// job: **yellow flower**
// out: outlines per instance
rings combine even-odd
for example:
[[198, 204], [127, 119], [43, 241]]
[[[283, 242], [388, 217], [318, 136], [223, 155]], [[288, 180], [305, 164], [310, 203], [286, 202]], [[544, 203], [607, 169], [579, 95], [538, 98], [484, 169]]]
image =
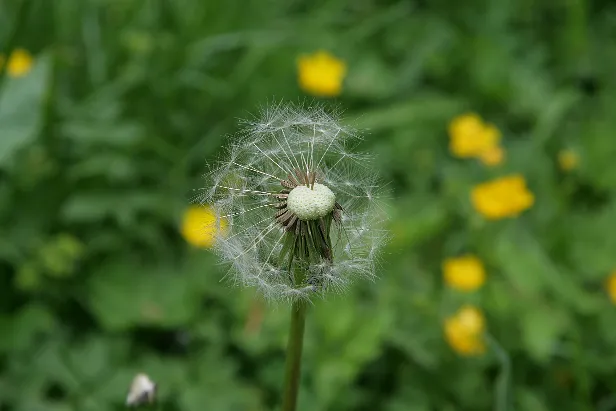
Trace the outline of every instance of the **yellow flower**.
[[[12, 77], [20, 77], [28, 74], [32, 67], [33, 63], [33, 58], [31, 54], [26, 50], [22, 49], [15, 49], [10, 56], [8, 60], [6, 70], [8, 75]], [[5, 62], [4, 56], [0, 55], [0, 67], [2, 67]]]
[[526, 186], [526, 182], [523, 176], [518, 174], [511, 175], [499, 178], [480, 184], [474, 187], [471, 193], [471, 200], [475, 209], [486, 218], [492, 220], [496, 220], [516, 216], [523, 211], [531, 207], [534, 202], [534, 195], [530, 192]]
[[347, 71], [345, 62], [325, 51], [318, 51], [310, 55], [303, 55], [298, 58], [298, 80], [301, 88], [305, 91], [316, 96], [329, 97], [337, 96], [341, 93], [343, 81]]
[[[206, 206], [191, 206], [185, 211], [181, 228], [181, 234], [187, 242], [196, 247], [201, 247], [208, 248], [213, 245], [217, 231], [215, 214], [211, 208]], [[225, 220], [221, 220], [220, 228], [224, 233], [227, 224]]]
[[484, 267], [481, 261], [476, 256], [470, 255], [466, 255], [455, 258], [450, 258], [446, 259], [442, 266], [445, 282], [451, 287], [463, 291], [472, 291], [477, 289], [483, 285], [485, 281], [486, 275]]
[[477, 114], [473, 113], [467, 113], [454, 118], [450, 123], [448, 128], [450, 139], [449, 147], [452, 154], [460, 158], [479, 157], [485, 152], [497, 146], [498, 146], [501, 136], [500, 131], [494, 126], [489, 124], [485, 124]]
[[504, 149], [500, 146], [495, 146], [483, 152], [479, 157], [482, 163], [487, 166], [494, 166], [502, 164], [504, 160], [505, 154]]
[[570, 149], [566, 149], [562, 150], [558, 153], [558, 161], [560, 168], [564, 171], [569, 171], [577, 167], [579, 162], [579, 158], [578, 153]]
[[612, 303], [616, 304], [616, 270], [614, 270], [607, 279], [606, 286], [608, 294]]
[[459, 354], [467, 356], [477, 355], [485, 352], [485, 345], [482, 337], [485, 327], [485, 319], [481, 311], [473, 306], [467, 305], [462, 307], [452, 316], [446, 319], [444, 326], [444, 331], [445, 337], [450, 346]]

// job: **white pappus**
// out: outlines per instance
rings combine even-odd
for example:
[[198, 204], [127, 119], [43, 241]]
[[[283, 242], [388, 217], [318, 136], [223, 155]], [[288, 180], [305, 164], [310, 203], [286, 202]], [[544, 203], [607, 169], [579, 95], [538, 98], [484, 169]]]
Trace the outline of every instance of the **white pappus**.
[[[374, 279], [379, 251], [386, 242], [388, 234], [384, 227], [386, 216], [381, 199], [381, 184], [376, 172], [371, 166], [371, 155], [353, 152], [360, 139], [359, 135], [341, 124], [335, 116], [329, 114], [321, 107], [307, 107], [279, 104], [264, 110], [259, 120], [248, 122], [243, 133], [232, 137], [222, 157], [206, 175], [206, 183], [197, 200], [214, 208], [218, 228], [214, 249], [223, 262], [229, 262], [234, 281], [242, 285], [257, 287], [269, 300], [307, 300], [331, 290], [340, 292], [354, 278]], [[221, 220], [226, 220], [227, 230], [220, 230]]]

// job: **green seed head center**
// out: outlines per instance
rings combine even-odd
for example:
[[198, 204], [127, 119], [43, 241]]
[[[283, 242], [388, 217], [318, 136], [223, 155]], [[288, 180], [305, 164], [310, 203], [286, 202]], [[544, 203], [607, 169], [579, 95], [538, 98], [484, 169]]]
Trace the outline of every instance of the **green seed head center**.
[[335, 204], [335, 194], [326, 186], [321, 184], [315, 183], [313, 188], [302, 185], [293, 188], [288, 195], [287, 204], [287, 209], [296, 215], [298, 219], [303, 221], [316, 220], [327, 215], [333, 211]]

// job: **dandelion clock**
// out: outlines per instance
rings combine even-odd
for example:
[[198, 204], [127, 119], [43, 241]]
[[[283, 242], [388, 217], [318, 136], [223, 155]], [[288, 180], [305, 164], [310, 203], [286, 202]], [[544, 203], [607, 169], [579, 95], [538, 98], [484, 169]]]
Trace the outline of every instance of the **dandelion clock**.
[[386, 216], [380, 201], [380, 182], [371, 164], [371, 156], [353, 151], [361, 139], [358, 134], [340, 124], [337, 118], [320, 107], [305, 107], [280, 104], [264, 110], [259, 120], [248, 122], [242, 133], [231, 138], [223, 156], [206, 175], [207, 181], [199, 200], [215, 209], [216, 225], [226, 225], [227, 229], [216, 236], [213, 249], [229, 267], [231, 278], [238, 284], [257, 288], [268, 300], [289, 301], [292, 305], [292, 320], [287, 357], [287, 372], [282, 410], [295, 410], [305, 313], [309, 301], [332, 292], [341, 292], [355, 279], [375, 279], [379, 252], [388, 237], [383, 225]]

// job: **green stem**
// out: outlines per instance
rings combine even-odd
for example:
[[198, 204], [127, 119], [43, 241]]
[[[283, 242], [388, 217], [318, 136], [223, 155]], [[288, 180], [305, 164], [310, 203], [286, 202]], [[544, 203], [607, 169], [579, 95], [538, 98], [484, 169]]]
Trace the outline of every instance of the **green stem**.
[[511, 362], [508, 354], [502, 347], [494, 337], [488, 334], [486, 337], [489, 344], [493, 349], [497, 359], [501, 366], [500, 374], [496, 383], [495, 394], [495, 405], [494, 407], [495, 411], [508, 411], [510, 408], [510, 394], [509, 394], [511, 374]]
[[284, 387], [282, 411], [296, 411], [299, 387], [301, 367], [301, 359], [303, 344], [303, 338], [305, 326], [306, 308], [305, 302], [294, 302], [292, 306], [291, 321], [290, 331], [287, 349], [286, 367]]

